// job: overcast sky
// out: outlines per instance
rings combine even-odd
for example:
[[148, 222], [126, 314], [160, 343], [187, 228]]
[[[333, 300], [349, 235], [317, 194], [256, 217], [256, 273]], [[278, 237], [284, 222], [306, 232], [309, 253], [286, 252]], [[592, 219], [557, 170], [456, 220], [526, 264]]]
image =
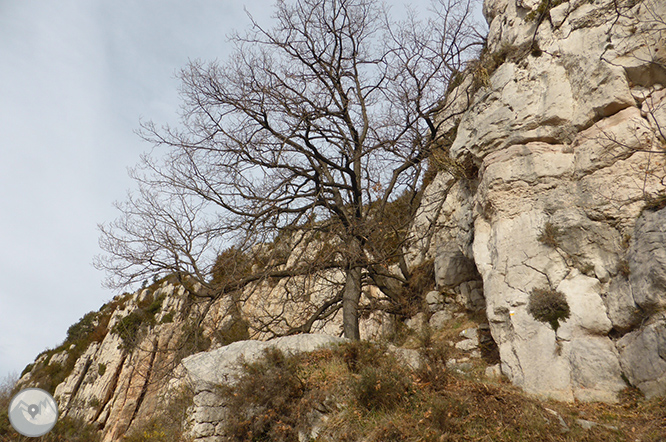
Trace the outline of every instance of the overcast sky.
[[[228, 54], [227, 35], [234, 29], [243, 30], [250, 24], [243, 7], [262, 23], [270, 23], [273, 0], [236, 1], [221, 0], [0, 0], [0, 379], [10, 372], [19, 372], [42, 351], [62, 343], [68, 327], [90, 310], [96, 310], [116, 294], [100, 287], [104, 276], [90, 264], [99, 251], [97, 223], [112, 221], [117, 215], [112, 203], [123, 198], [133, 186], [126, 169], [136, 164], [140, 154], [151, 148], [134, 133], [141, 119], [164, 123], [177, 123], [179, 105], [177, 71], [191, 59], [224, 60]], [[403, 12], [402, 0], [392, 0], [394, 16]], [[424, 12], [428, 0], [415, 0], [410, 3]]]

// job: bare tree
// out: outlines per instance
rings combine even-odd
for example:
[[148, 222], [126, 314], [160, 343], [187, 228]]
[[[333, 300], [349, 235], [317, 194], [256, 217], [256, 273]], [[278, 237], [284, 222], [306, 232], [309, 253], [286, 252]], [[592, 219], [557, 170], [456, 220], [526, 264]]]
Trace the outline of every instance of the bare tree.
[[[279, 0], [276, 5], [274, 29], [264, 29], [255, 20], [249, 33], [235, 35], [236, 53], [225, 63], [193, 61], [181, 71], [183, 104], [182, 127], [158, 127], [152, 123], [143, 124], [142, 136], [164, 149], [157, 158], [146, 155], [134, 175], [141, 187], [138, 194], [119, 206], [122, 216], [109, 226], [102, 226], [101, 247], [108, 253], [97, 260], [97, 266], [111, 272], [110, 285], [123, 286], [159, 272], [181, 273], [200, 283], [207, 295], [215, 298], [261, 278], [282, 278], [334, 268], [343, 270], [345, 277], [340, 292], [324, 302], [298, 330], [307, 331], [307, 325], [342, 305], [344, 335], [358, 340], [358, 305], [363, 285], [372, 281], [397, 303], [399, 288], [407, 276], [389, 272], [386, 264], [400, 259], [406, 226], [416, 203], [426, 161], [441, 135], [437, 129], [447, 121], [435, 119], [444, 109], [443, 96], [450, 81], [482, 42], [471, 20], [471, 0], [438, 0], [425, 21], [412, 14], [397, 24], [376, 0]], [[332, 249], [325, 258], [310, 256], [289, 267], [267, 247], [290, 233], [300, 241], [313, 241], [313, 232], [323, 234]], [[217, 254], [231, 242], [237, 251], [261, 251], [265, 256], [260, 270], [246, 265], [231, 275], [236, 282], [214, 285], [210, 276]], [[387, 222], [398, 201], [404, 214], [398, 226]]]

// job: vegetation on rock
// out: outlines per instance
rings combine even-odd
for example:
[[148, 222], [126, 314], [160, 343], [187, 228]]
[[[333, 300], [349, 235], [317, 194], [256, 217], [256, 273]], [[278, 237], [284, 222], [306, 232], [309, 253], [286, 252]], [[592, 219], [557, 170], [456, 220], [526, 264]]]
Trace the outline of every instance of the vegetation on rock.
[[527, 310], [536, 320], [549, 324], [556, 333], [561, 323], [570, 317], [570, 308], [565, 296], [562, 292], [548, 288], [536, 288], [531, 291], [529, 298]]

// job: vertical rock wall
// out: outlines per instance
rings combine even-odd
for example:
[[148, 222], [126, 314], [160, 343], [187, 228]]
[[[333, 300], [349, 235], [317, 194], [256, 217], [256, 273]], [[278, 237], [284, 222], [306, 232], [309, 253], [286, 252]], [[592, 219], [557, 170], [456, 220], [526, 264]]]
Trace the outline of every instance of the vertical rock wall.
[[[415, 236], [429, 229], [432, 233], [415, 244], [410, 254], [412, 265], [427, 256], [434, 257], [437, 268], [461, 268], [466, 276], [474, 273], [460, 264], [471, 259], [482, 278], [487, 316], [500, 351], [503, 372], [526, 392], [562, 399], [614, 401], [627, 380], [650, 396], [666, 394], [666, 319], [663, 312], [666, 301], [665, 250], [666, 209], [658, 202], [665, 196], [666, 132], [666, 3], [654, 0], [625, 2], [607, 1], [486, 0], [483, 11], [490, 25], [487, 50], [480, 65], [500, 64], [493, 73], [476, 67], [478, 87], [471, 104], [462, 117], [449, 155], [460, 164], [476, 164], [478, 176], [459, 180], [442, 171], [426, 191], [423, 206], [415, 221]], [[549, 323], [539, 322], [529, 311], [530, 294], [536, 289], [563, 293], [571, 313], [556, 331]], [[458, 285], [460, 281], [443, 272], [437, 285]]]

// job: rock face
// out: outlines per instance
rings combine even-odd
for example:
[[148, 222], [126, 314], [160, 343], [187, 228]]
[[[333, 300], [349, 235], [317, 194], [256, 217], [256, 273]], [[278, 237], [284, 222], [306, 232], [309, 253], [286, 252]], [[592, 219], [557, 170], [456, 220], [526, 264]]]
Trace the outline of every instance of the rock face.
[[[498, 347], [502, 373], [528, 393], [562, 400], [613, 401], [628, 382], [649, 396], [666, 395], [666, 49], [666, 2], [659, 0], [485, 0], [484, 14], [490, 26], [486, 50], [459, 87], [473, 94], [452, 92], [449, 97], [465, 97], [451, 106], [461, 113], [447, 118], [446, 132], [457, 134], [446, 152], [457, 167], [441, 171], [426, 189], [412, 226], [406, 262], [413, 269], [425, 263], [433, 265], [437, 289], [424, 294], [424, 310], [405, 323], [411, 329], [443, 327], [460, 305], [477, 312], [485, 311], [489, 324], [458, 343], [460, 349], [472, 352], [494, 340]], [[340, 313], [333, 311], [328, 321], [311, 324], [314, 335], [287, 337], [266, 343], [255, 340], [289, 332], [289, 326], [316, 310], [341, 281], [341, 275], [334, 272], [274, 283], [266, 281], [245, 288], [242, 298], [248, 300], [242, 311], [229, 299], [202, 302], [185, 283], [167, 279], [135, 293], [119, 296], [71, 328], [63, 345], [40, 355], [19, 381], [21, 386], [49, 386], [59, 403], [61, 414], [80, 417], [101, 429], [104, 442], [116, 441], [149, 420], [175, 386], [187, 379], [194, 387], [193, 433], [201, 442], [219, 439], [220, 423], [226, 412], [211, 387], [232, 375], [237, 357], [253, 358], [269, 344], [290, 351], [306, 351], [338, 339], [322, 335], [340, 335]], [[360, 323], [362, 338], [372, 339], [391, 332], [395, 318], [387, 313], [372, 313]], [[533, 301], [535, 292], [565, 300], [558, 319], [541, 321]], [[381, 295], [376, 287], [368, 287], [361, 302], [370, 307]], [[316, 249], [299, 246], [290, 251], [289, 261]]]
[[[452, 160], [478, 167], [477, 176], [457, 179], [443, 170], [425, 192], [424, 203], [416, 218], [410, 265], [432, 257], [438, 270], [438, 287], [460, 292], [462, 281], [473, 280], [477, 270], [482, 280], [486, 312], [500, 352], [503, 374], [530, 393], [565, 400], [616, 400], [617, 393], [626, 386], [623, 376], [649, 396], [666, 393], [666, 323], [662, 312], [666, 299], [666, 263], [665, 210], [657, 203], [643, 210], [647, 203], [664, 197], [666, 105], [666, 20], [666, 3], [652, 0], [623, 2], [597, 1], [544, 2], [520, 0], [486, 0], [483, 11], [490, 25], [485, 61], [495, 72], [482, 71], [472, 103], [459, 120], [457, 136], [449, 151]], [[529, 314], [530, 294], [537, 288], [564, 293], [570, 310], [569, 318], [556, 329]]]

